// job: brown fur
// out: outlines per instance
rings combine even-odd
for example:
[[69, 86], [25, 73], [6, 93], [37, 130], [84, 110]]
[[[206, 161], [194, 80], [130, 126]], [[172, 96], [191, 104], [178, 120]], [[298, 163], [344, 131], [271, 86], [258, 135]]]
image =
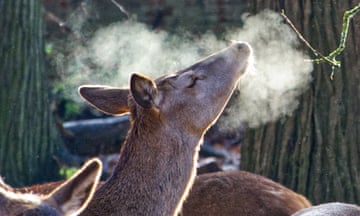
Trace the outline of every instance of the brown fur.
[[[71, 178], [61, 184], [57, 182], [49, 186], [57, 185], [55, 187], [43, 194], [37, 194], [22, 192], [22, 193], [18, 190], [12, 188], [1, 181], [0, 182], [0, 216], [26, 215], [31, 216], [51, 216], [74, 215], [78, 215], [85, 208], [92, 197], [100, 177], [102, 166], [100, 160], [94, 159], [83, 165], [85, 166]], [[35, 187], [34, 189], [39, 189]]]
[[[243, 216], [251, 215], [252, 216], [259, 216], [266, 215], [270, 216], [275, 215], [275, 216], [290, 215], [302, 209], [310, 207], [311, 203], [304, 197], [277, 183], [264, 177], [244, 171], [221, 171], [218, 167], [217, 172], [205, 173], [196, 177], [193, 185], [183, 206], [182, 215], [185, 216], [199, 215], [220, 216], [236, 216], [240, 214]], [[62, 182], [54, 182], [21, 189], [29, 192], [31, 191], [44, 194], [51, 190]], [[280, 192], [283, 194], [277, 193], [271, 193], [271, 191]], [[101, 181], [99, 185], [104, 184]]]
[[65, 180], [61, 180], [59, 181], [51, 182], [40, 184], [32, 185], [27, 187], [19, 188], [12, 189], [18, 193], [29, 193], [44, 194], [48, 194], [50, 193], [59, 186], [65, 182]]
[[[102, 187], [97, 190], [94, 198], [82, 215], [147, 215], [168, 216], [176, 214], [179, 210], [193, 182], [195, 174], [195, 164], [197, 160], [200, 142], [207, 128], [217, 119], [227, 102], [237, 82], [241, 76], [246, 71], [251, 51], [248, 45], [241, 43], [235, 43], [230, 47], [170, 76], [161, 77], [153, 81], [149, 78], [135, 74], [130, 78], [130, 90], [124, 89], [129, 92], [129, 103], [120, 103], [115, 99], [113, 108], [109, 101], [103, 107], [104, 101], [94, 88], [90, 86], [81, 87], [78, 92], [89, 102], [102, 111], [113, 114], [122, 114], [112, 110], [124, 110], [123, 107], [130, 107], [131, 113], [132, 125], [129, 131], [118, 163], [113, 174]], [[115, 98], [103, 96], [112, 100]]]
[[200, 215], [215, 216], [277, 216], [289, 216], [293, 213], [301, 209], [312, 206], [306, 198], [279, 184], [269, 179], [258, 175], [243, 171], [229, 171], [225, 172], [218, 172], [205, 174], [197, 176], [188, 198], [183, 205], [182, 216], [196, 216]]

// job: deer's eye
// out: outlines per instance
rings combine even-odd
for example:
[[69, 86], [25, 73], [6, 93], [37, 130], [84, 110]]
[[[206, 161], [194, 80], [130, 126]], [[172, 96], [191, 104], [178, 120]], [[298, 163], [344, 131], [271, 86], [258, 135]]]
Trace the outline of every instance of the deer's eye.
[[187, 86], [187, 88], [191, 88], [194, 87], [198, 79], [197, 77], [193, 77], [191, 82], [190, 85]]
[[206, 77], [204, 76], [197, 76], [193, 75], [191, 78], [191, 82], [187, 87], [187, 88], [191, 88], [194, 87], [198, 80], [202, 80]]

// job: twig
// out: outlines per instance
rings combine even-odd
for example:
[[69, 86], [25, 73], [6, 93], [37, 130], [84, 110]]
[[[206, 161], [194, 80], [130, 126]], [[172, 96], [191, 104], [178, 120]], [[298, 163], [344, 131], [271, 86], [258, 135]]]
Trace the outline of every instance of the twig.
[[322, 55], [320, 52], [313, 48], [310, 44], [301, 34], [285, 14], [283, 10], [282, 10], [281, 14], [282, 16], [291, 28], [292, 28], [299, 38], [313, 53], [317, 58], [309, 60], [318, 64], [322, 62], [326, 62], [330, 63], [332, 67], [332, 71], [330, 77], [332, 81], [333, 78], [335, 67], [341, 67], [341, 62], [337, 60], [336, 59], [337, 56], [341, 54], [341, 53], [345, 48], [346, 41], [349, 27], [350, 20], [360, 9], [360, 2], [358, 5], [353, 8], [349, 10], [345, 11], [343, 18], [343, 22], [340, 42], [338, 47], [336, 49], [326, 56]]
[[46, 11], [45, 15], [48, 20], [55, 23], [63, 30], [67, 33], [73, 32], [71, 28], [68, 25], [67, 26], [65, 22], [53, 13], [48, 11]]
[[345, 11], [343, 18], [343, 22], [341, 36], [340, 42], [338, 48], [332, 52], [327, 56], [330, 58], [334, 58], [338, 55], [345, 49], [345, 45], [347, 37], [350, 20], [360, 9], [360, 2], [357, 6], [352, 9]]
[[112, 3], [116, 5], [114, 6], [117, 6], [120, 10], [122, 12], [126, 15], [128, 19], [130, 18], [130, 14], [126, 11], [124, 7], [114, 0], [111, 0]]
[[315, 56], [319, 56], [323, 57], [324, 56], [320, 53], [310, 45], [310, 44], [302, 35], [296, 28], [294, 25], [286, 15], [285, 16], [284, 10], [282, 10], [281, 15], [285, 20], [288, 24], [293, 30], [297, 35], [301, 41], [303, 41], [306, 46], [311, 49], [311, 50], [314, 54]]

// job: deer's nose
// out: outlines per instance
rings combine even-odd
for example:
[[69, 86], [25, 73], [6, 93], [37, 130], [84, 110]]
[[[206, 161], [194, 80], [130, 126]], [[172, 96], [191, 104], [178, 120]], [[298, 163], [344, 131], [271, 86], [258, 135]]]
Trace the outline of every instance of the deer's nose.
[[243, 42], [238, 42], [236, 43], [236, 47], [239, 51], [243, 51], [251, 49], [250, 48], [248, 44]]
[[245, 42], [233, 42], [233, 46], [235, 47], [237, 51], [241, 53], [245, 53], [250, 54], [251, 52], [251, 48], [249, 44]]

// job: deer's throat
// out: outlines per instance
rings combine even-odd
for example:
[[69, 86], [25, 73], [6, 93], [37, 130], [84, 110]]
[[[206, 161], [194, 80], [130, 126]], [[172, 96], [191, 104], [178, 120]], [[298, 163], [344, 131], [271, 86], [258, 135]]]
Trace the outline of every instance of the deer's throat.
[[[112, 176], [104, 186], [102, 194], [115, 194], [119, 199], [116, 203], [111, 200], [104, 203], [115, 208], [123, 208], [134, 205], [141, 200], [144, 205], [136, 204], [138, 211], [144, 211], [156, 215], [172, 215], [176, 209], [178, 209], [187, 195], [192, 184], [196, 173], [195, 168], [198, 152], [197, 146], [200, 141], [200, 137], [188, 136], [183, 134], [171, 135], [163, 130], [160, 137], [158, 130], [156, 135], [148, 136], [141, 131], [137, 131], [136, 135], [133, 130], [127, 137], [133, 142], [125, 142], [117, 167]], [[164, 203], [168, 203], [166, 207], [162, 206]], [[162, 213], [155, 211], [162, 209]]]

